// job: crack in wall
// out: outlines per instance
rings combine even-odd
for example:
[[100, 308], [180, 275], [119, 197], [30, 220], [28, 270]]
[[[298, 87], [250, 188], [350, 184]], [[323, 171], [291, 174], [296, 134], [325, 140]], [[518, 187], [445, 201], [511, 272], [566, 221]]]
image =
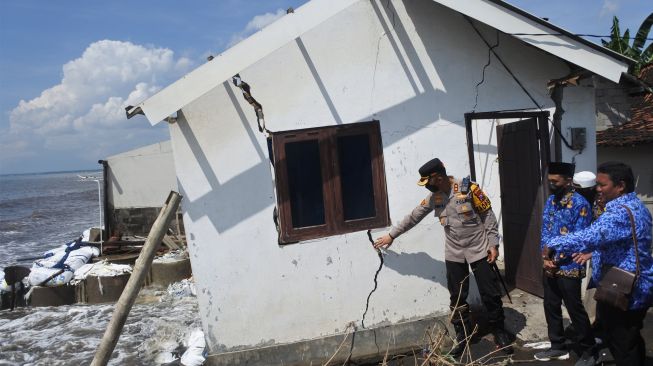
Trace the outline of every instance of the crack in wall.
[[[378, 276], [384, 264], [384, 260], [383, 255], [379, 249], [376, 249], [378, 256], [380, 260], [379, 266], [374, 276], [374, 287], [368, 295], [366, 302], [366, 305], [361, 322], [361, 324], [364, 329], [366, 328], [364, 324], [365, 318], [369, 308], [369, 304], [371, 296], [376, 290], [378, 286]], [[371, 230], [367, 230], [367, 235], [370, 242], [374, 245], [373, 239], [371, 235]]]

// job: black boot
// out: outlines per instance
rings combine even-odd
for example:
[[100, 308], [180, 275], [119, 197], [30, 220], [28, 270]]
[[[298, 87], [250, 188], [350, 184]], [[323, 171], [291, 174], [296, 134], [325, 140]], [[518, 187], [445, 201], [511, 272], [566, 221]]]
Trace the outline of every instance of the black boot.
[[494, 341], [498, 348], [500, 348], [504, 353], [508, 354], [512, 354], [514, 350], [511, 345], [512, 344], [513, 336], [506, 331], [503, 327], [495, 327], [493, 333], [494, 337]]
[[466, 338], [470, 335], [471, 329], [468, 327], [472, 324], [466, 324], [464, 328], [463, 323], [458, 323], [453, 325], [456, 332], [456, 335], [453, 346], [449, 352], [449, 355], [455, 358], [457, 358], [461, 356], [469, 342], [469, 338]]

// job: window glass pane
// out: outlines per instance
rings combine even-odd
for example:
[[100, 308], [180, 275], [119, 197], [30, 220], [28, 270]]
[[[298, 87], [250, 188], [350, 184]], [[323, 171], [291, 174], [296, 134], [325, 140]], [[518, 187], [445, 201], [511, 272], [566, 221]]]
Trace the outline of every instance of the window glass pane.
[[286, 143], [285, 148], [288, 177], [292, 223], [293, 227], [298, 228], [325, 224], [324, 202], [323, 197], [319, 145], [318, 140], [306, 140], [306, 141]]
[[338, 154], [340, 169], [340, 175], [344, 216], [344, 220], [350, 220], [375, 217], [376, 215], [373, 186], [369, 136], [366, 134], [343, 136], [337, 138], [338, 148]]

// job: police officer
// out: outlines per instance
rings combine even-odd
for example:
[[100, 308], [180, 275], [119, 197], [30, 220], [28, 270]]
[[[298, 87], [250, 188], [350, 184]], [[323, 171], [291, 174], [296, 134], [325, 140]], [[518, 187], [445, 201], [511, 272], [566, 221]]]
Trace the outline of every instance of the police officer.
[[592, 208], [584, 197], [573, 189], [572, 182], [575, 166], [569, 163], [559, 162], [549, 163], [548, 179], [551, 193], [544, 207], [541, 232], [541, 246], [543, 254], [544, 273], [543, 277], [544, 297], [543, 304], [551, 348], [534, 354], [535, 360], [548, 361], [556, 359], [569, 359], [569, 353], [566, 348], [561, 305], [564, 301], [574, 329], [578, 336], [578, 343], [582, 353], [575, 366], [594, 365], [596, 361], [594, 338], [589, 319], [581, 299], [581, 282], [587, 273], [584, 265], [574, 262], [572, 254], [562, 252], [552, 253], [545, 244], [554, 238], [582, 230], [590, 225], [592, 218]]
[[456, 332], [456, 341], [449, 354], [455, 357], [460, 356], [465, 348], [465, 339], [473, 333], [467, 300], [469, 286], [469, 265], [474, 273], [483, 303], [486, 307], [490, 325], [493, 330], [495, 343], [507, 353], [512, 353], [511, 336], [504, 330], [504, 316], [500, 289], [497, 276], [491, 267], [498, 255], [499, 236], [497, 220], [492, 210], [490, 201], [478, 185], [467, 178], [460, 180], [447, 176], [445, 165], [436, 157], [419, 168], [420, 179], [418, 185], [426, 187], [430, 192], [417, 207], [387, 234], [375, 240], [375, 248], [385, 248], [390, 246], [396, 238], [412, 228], [432, 211], [444, 227], [445, 235], [445, 257], [448, 287], [450, 295], [450, 308], [453, 313], [452, 323]]

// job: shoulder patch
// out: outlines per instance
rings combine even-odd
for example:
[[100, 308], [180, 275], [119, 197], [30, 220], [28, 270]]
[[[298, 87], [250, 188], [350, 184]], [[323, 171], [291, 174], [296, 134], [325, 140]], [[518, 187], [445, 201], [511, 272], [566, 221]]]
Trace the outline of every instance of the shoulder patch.
[[484, 192], [480, 188], [477, 184], [472, 184], [470, 188], [472, 195], [473, 203], [478, 212], [483, 212], [488, 211], [491, 207], [491, 202]]
[[420, 203], [421, 206], [426, 206], [428, 203], [426, 199], [423, 199]]

